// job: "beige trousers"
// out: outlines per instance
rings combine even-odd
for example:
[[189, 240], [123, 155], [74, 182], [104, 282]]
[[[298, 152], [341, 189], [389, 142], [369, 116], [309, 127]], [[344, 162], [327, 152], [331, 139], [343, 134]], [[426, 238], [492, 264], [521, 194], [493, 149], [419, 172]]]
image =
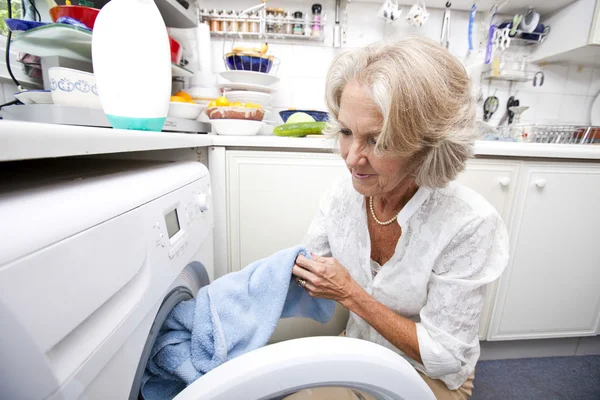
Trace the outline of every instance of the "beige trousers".
[[[359, 391], [341, 387], [326, 387], [322, 388], [305, 389], [284, 398], [284, 400], [375, 400], [372, 396]], [[474, 375], [470, 376], [464, 384], [456, 390], [451, 390], [440, 380], [431, 378], [422, 373], [417, 371], [421, 377], [430, 388], [438, 400], [467, 400], [472, 396]], [[344, 330], [340, 336], [346, 336]]]

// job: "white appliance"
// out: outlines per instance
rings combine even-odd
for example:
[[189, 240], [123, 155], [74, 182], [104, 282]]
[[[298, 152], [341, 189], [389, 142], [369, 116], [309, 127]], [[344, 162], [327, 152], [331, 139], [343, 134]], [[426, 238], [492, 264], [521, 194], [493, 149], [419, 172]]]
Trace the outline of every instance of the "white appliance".
[[[137, 399], [149, 351], [166, 316], [178, 302], [189, 299], [213, 277], [213, 218], [209, 175], [205, 167], [195, 162], [106, 161], [74, 159], [0, 165], [0, 173], [9, 172], [0, 186], [0, 398], [13, 400], [62, 399]], [[344, 386], [362, 390], [380, 399], [434, 399], [433, 395], [415, 371], [401, 356], [372, 343], [346, 338], [329, 337], [299, 339], [267, 346], [232, 360], [208, 373], [178, 395], [177, 400], [202, 399], [279, 399], [302, 388], [321, 386]]]

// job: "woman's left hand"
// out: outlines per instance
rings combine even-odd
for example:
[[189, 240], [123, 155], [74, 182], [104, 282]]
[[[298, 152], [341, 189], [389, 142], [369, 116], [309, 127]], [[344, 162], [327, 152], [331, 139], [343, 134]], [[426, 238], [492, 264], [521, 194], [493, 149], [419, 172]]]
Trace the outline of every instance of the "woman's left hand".
[[314, 256], [311, 260], [299, 254], [296, 260], [292, 273], [298, 278], [306, 281], [304, 288], [312, 297], [316, 297], [330, 299], [343, 304], [355, 293], [358, 286], [357, 282], [352, 278], [347, 269], [338, 262], [335, 258]]

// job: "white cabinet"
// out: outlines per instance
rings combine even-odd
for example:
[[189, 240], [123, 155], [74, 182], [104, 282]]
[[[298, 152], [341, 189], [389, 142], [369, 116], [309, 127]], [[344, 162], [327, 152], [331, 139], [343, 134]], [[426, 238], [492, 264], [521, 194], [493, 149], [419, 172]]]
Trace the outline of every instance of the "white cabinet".
[[600, 166], [592, 164], [547, 164], [530, 162], [525, 164], [512, 224], [511, 241], [511, 261], [500, 281], [496, 303], [493, 311], [488, 340], [501, 340], [568, 337], [598, 334], [600, 315], [600, 229]]
[[[518, 182], [519, 162], [507, 161], [485, 160], [480, 160], [476, 159], [469, 162], [466, 169], [457, 179], [457, 181], [479, 193], [494, 206], [505, 222], [508, 227], [508, 223], [516, 187]], [[480, 320], [479, 336], [482, 340], [486, 338], [494, 299], [495, 297], [497, 283], [488, 284], [484, 306]]]
[[560, 63], [568, 63], [582, 65], [600, 65], [600, 47], [594, 45], [600, 44], [600, 0], [578, 0], [546, 18], [542, 17], [541, 21], [544, 25], [551, 26], [552, 31], [544, 42], [538, 46], [533, 56], [533, 62]]
[[227, 201], [228, 205], [229, 239], [228, 263], [230, 271], [236, 271], [252, 262], [270, 255], [279, 250], [296, 245], [301, 242], [317, 210], [321, 196], [331, 185], [335, 178], [348, 173], [343, 161], [338, 155], [294, 152], [244, 151], [227, 151], [228, 193]]

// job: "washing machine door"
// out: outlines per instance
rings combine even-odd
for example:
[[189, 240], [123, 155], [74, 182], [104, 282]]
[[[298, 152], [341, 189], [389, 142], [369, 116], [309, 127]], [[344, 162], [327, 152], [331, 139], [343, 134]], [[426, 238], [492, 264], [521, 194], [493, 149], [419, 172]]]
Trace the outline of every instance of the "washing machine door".
[[342, 387], [359, 391], [357, 398], [374, 398], [380, 400], [435, 400], [435, 396], [416, 371], [405, 359], [388, 349], [367, 341], [344, 337], [311, 337], [286, 341], [264, 347], [236, 358], [211, 371], [193, 383], [176, 396], [174, 400], [226, 400], [237, 399], [260, 400], [280, 400], [303, 389], [322, 387]]

